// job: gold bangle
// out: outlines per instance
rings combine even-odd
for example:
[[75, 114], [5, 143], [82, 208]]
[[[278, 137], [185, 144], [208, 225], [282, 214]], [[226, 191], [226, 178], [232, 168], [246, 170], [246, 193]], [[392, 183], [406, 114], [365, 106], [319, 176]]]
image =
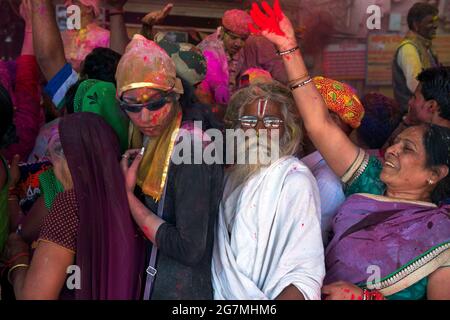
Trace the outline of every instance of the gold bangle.
[[297, 82], [301, 80], [305, 80], [304, 79], [309, 77], [309, 73], [307, 71], [306, 73], [297, 78], [288, 82], [289, 86], [291, 86]]
[[8, 282], [12, 285], [10, 277], [13, 271], [19, 268], [29, 268], [29, 265], [27, 264], [18, 264], [10, 268], [9, 272], [8, 270], [7, 278]]

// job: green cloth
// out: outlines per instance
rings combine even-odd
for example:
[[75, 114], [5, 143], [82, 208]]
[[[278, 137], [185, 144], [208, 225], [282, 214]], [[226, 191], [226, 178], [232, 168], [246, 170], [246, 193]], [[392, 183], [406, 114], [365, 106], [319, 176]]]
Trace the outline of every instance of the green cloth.
[[9, 223], [8, 214], [8, 184], [10, 177], [8, 168], [6, 160], [0, 156], [1, 163], [7, 171], [7, 182], [4, 186], [0, 191], [0, 253], [2, 252], [8, 236]]
[[373, 156], [371, 156], [367, 167], [363, 173], [350, 185], [346, 188], [345, 193], [346, 197], [358, 193], [363, 193], [377, 195], [384, 195], [386, 188], [385, 184], [381, 181], [380, 176], [382, 169], [382, 164], [380, 160]]
[[386, 298], [389, 300], [421, 300], [426, 299], [426, 295], [428, 282], [428, 277], [425, 277], [418, 282], [411, 286], [395, 294], [388, 297]]
[[[350, 185], [346, 188], [345, 193], [346, 197], [359, 193], [363, 193], [383, 196], [386, 190], [386, 185], [381, 181], [380, 176], [383, 167], [382, 163], [378, 158], [371, 156], [367, 167], [363, 173]], [[416, 300], [425, 299], [427, 290], [428, 278], [427, 276], [420, 281], [393, 295], [386, 297], [389, 300]]]
[[47, 209], [50, 210], [57, 195], [60, 193], [64, 192], [64, 188], [60, 181], [56, 177], [52, 168], [39, 175], [39, 178], [41, 193], [44, 197], [44, 202]]
[[116, 99], [116, 89], [113, 83], [90, 79], [84, 81], [80, 84], [75, 96], [74, 103], [74, 112], [91, 112], [99, 115], [112, 127], [118, 136], [122, 153], [126, 151], [128, 146], [128, 138], [129, 120], [121, 110]]

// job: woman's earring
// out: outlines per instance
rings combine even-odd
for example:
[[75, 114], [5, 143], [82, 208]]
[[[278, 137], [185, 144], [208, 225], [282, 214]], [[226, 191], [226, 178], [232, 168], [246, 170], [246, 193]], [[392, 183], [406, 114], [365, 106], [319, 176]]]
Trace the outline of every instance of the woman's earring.
[[433, 185], [434, 184], [433, 180], [429, 179], [428, 182], [429, 185]]

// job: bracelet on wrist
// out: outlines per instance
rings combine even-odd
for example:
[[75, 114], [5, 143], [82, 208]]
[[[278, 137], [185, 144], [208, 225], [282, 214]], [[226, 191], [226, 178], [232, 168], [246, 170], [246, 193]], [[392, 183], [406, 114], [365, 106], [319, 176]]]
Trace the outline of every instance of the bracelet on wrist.
[[363, 290], [363, 296], [362, 300], [385, 300], [384, 296], [379, 291], [375, 290], [369, 290], [366, 288], [364, 289]]
[[29, 268], [29, 265], [27, 264], [18, 264], [10, 268], [9, 272], [8, 270], [7, 278], [8, 282], [12, 285], [11, 278], [12, 272], [18, 269], [19, 268]]
[[313, 81], [314, 80], [310, 77], [307, 77], [309, 78], [305, 80], [297, 83], [291, 86], [290, 85], [290, 90], [293, 91], [297, 89], [305, 86]]
[[309, 78], [309, 74], [307, 71], [306, 73], [297, 78], [288, 82], [289, 86], [295, 85], [293, 84], [300, 82], [298, 81], [304, 80], [308, 78]]
[[282, 51], [277, 51], [277, 53], [275, 53], [279, 56], [282, 56], [293, 53], [294, 52], [298, 50], [299, 50], [299, 46], [297, 46], [288, 50]]
[[119, 15], [124, 15], [124, 10], [114, 9], [112, 10], [110, 10], [108, 14], [110, 16], [108, 17]]
[[14, 256], [6, 262], [7, 267], [8, 266], [12, 266], [13, 263], [18, 259], [22, 257], [28, 257], [30, 256], [29, 253], [25, 252], [21, 253], [20, 253]]

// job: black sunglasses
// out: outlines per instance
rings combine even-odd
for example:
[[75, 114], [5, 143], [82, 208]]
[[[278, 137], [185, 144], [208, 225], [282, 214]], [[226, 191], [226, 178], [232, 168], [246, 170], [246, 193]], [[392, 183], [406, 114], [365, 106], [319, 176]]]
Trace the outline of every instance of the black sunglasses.
[[143, 108], [145, 108], [150, 111], [157, 111], [163, 107], [175, 97], [173, 93], [159, 93], [152, 96], [148, 102], [142, 103], [137, 104], [129, 103], [123, 100], [123, 97], [120, 97], [118, 100], [120, 107], [125, 111], [133, 113], [137, 113], [141, 112]]

